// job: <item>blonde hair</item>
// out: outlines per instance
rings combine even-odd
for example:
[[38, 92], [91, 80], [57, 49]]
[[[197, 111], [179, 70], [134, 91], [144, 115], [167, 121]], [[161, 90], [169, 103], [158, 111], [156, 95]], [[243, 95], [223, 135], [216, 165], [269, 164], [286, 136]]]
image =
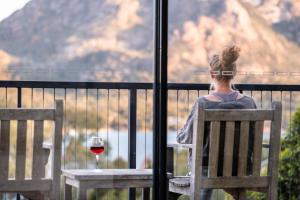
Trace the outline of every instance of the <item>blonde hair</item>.
[[220, 55], [216, 54], [212, 57], [209, 63], [210, 65], [210, 69], [212, 76], [213, 74], [217, 81], [226, 81], [226, 82], [233, 79], [237, 72], [236, 61], [239, 57], [240, 49], [238, 46], [234, 45], [226, 47], [225, 47]]

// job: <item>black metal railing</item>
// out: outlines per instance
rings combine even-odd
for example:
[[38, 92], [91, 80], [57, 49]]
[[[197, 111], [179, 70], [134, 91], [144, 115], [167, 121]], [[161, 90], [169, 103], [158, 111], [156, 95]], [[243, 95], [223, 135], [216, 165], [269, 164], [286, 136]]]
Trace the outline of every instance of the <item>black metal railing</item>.
[[[152, 91], [153, 83], [129, 83], [87, 82], [51, 82], [29, 81], [0, 81], [0, 107], [43, 107], [54, 106], [54, 99], [64, 99], [65, 114], [64, 119], [62, 168], [90, 168], [94, 167], [94, 160], [88, 151], [88, 141], [91, 136], [100, 134], [106, 140], [106, 153], [103, 157], [101, 167], [114, 168], [128, 167], [131, 168], [141, 167], [150, 168], [152, 156], [152, 108], [153, 104]], [[194, 101], [198, 97], [209, 93], [210, 88], [210, 84], [198, 84], [168, 83], [169, 94], [168, 99], [168, 130], [169, 140], [174, 140], [179, 130], [183, 125]], [[300, 85], [236, 84], [236, 88], [247, 95], [251, 96], [256, 100], [258, 108], [268, 108], [274, 100], [283, 102], [283, 129], [286, 129], [291, 119], [292, 113], [295, 109], [297, 100], [300, 99]], [[175, 173], [180, 174], [187, 170], [178, 159], [179, 152], [177, 150], [175, 158]]]

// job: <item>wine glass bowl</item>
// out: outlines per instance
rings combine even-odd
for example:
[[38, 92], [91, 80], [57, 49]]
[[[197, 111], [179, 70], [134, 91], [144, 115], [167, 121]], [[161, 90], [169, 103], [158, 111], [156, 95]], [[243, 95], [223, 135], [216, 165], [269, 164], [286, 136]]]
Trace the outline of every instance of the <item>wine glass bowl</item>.
[[104, 152], [104, 142], [102, 138], [100, 137], [92, 137], [91, 142], [90, 151], [94, 154], [96, 155], [96, 165], [98, 169], [98, 167], [99, 155]]

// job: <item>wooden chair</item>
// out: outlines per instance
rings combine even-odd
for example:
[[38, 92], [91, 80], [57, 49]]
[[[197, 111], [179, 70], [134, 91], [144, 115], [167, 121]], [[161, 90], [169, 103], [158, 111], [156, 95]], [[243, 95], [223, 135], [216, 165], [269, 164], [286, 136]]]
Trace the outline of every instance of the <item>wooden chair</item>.
[[[199, 104], [194, 122], [193, 139], [193, 144], [178, 144], [174, 146], [192, 147], [192, 155], [191, 176], [175, 177], [169, 181], [169, 199], [175, 199], [182, 194], [189, 195], [192, 200], [200, 200], [200, 190], [204, 188], [219, 189], [223, 189], [232, 194], [237, 199], [246, 199], [246, 190], [256, 191], [266, 193], [268, 200], [278, 200], [277, 188], [278, 166], [280, 147], [281, 119], [282, 106], [278, 101], [272, 104], [272, 110], [254, 110], [250, 109], [244, 110], [222, 110], [204, 109], [204, 105]], [[261, 176], [261, 162], [263, 143], [263, 137], [264, 121], [271, 121], [269, 150], [267, 176]], [[208, 172], [207, 176], [202, 176], [202, 168], [203, 154], [204, 132], [205, 123], [210, 123], [208, 165]], [[173, 152], [174, 144], [168, 147], [168, 172], [173, 172]], [[237, 124], [240, 126], [238, 147], [234, 152], [235, 129]], [[220, 126], [224, 127], [224, 149], [221, 148], [220, 136], [222, 132]], [[236, 175], [233, 175], [234, 168], [233, 162], [236, 163]], [[247, 165], [252, 167], [251, 173], [247, 172]], [[223, 157], [223, 163], [220, 165], [220, 157]], [[249, 153], [252, 161], [248, 161]], [[252, 136], [252, 142], [249, 138], [250, 133]], [[251, 149], [249, 144], [253, 144]]]
[[[63, 115], [63, 100], [56, 100], [56, 104], [55, 109], [26, 109], [22, 108], [10, 109], [0, 109], [0, 118], [1, 122], [0, 131], [0, 192], [8, 192], [19, 193], [31, 199], [44, 199], [45, 195], [51, 199], [56, 200], [60, 199], [60, 186], [61, 164], [61, 147], [62, 137]], [[33, 151], [32, 158], [32, 178], [25, 178], [25, 163], [27, 158], [26, 153], [27, 127], [27, 120], [34, 121]], [[9, 171], [10, 167], [9, 163], [10, 151], [10, 141], [13, 137], [10, 127], [13, 120], [18, 122], [17, 123], [15, 176], [14, 180], [9, 178]], [[53, 121], [54, 125], [53, 144], [49, 146], [43, 145], [44, 124], [44, 120]], [[52, 160], [51, 178], [45, 178], [45, 169], [50, 152], [51, 150]]]

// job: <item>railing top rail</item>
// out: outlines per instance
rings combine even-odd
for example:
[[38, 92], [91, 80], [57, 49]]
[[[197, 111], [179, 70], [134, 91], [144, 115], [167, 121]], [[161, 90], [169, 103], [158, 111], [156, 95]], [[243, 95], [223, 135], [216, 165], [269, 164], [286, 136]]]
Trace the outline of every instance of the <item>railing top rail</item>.
[[[0, 81], [0, 87], [15, 88], [50, 88], [73, 89], [153, 89], [153, 83], [131, 82], [71, 82], [59, 81], [61, 82], [53, 81]], [[294, 85], [272, 84], [235, 84], [235, 86], [238, 90], [259, 91], [300, 91], [300, 85]], [[168, 90], [210, 90], [210, 84], [206, 83], [168, 83]]]

